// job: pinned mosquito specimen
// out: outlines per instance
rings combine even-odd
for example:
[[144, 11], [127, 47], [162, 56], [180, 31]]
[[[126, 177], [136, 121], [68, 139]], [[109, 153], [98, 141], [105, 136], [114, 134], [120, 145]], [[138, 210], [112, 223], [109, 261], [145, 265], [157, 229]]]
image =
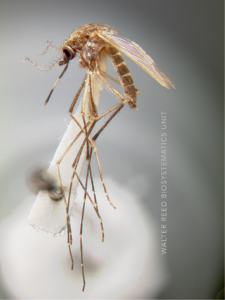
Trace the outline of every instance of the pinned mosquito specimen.
[[[163, 86], [167, 88], [174, 87], [173, 83], [163, 72], [159, 70], [152, 58], [138, 45], [134, 42], [122, 37], [118, 36], [116, 30], [105, 24], [86, 24], [75, 30], [61, 46], [61, 57], [48, 68], [56, 64], [65, 66], [46, 99], [45, 104], [48, 102], [57, 84], [66, 71], [71, 60], [77, 55], [79, 58], [79, 65], [86, 70], [86, 74], [80, 87], [71, 104], [69, 111], [72, 120], [62, 141], [57, 150], [49, 169], [48, 171], [58, 175], [58, 182], [56, 186], [60, 187], [62, 201], [56, 201], [49, 191], [40, 191], [39, 195], [33, 209], [28, 219], [29, 223], [37, 226], [41, 229], [55, 233], [59, 232], [64, 229], [66, 224], [67, 232], [67, 239], [71, 262], [71, 269], [73, 269], [73, 258], [71, 250], [72, 240], [72, 235], [70, 223], [70, 216], [72, 203], [71, 198], [76, 196], [73, 191], [79, 183], [83, 189], [84, 196], [80, 227], [80, 244], [81, 264], [83, 283], [83, 292], [85, 287], [85, 279], [83, 259], [83, 250], [82, 239], [84, 215], [86, 199], [88, 198], [92, 205], [99, 219], [102, 232], [102, 241], [104, 241], [104, 233], [102, 220], [99, 211], [92, 173], [91, 164], [91, 160], [93, 153], [96, 159], [100, 176], [107, 200], [112, 207], [115, 208], [108, 195], [95, 144], [96, 140], [112, 119], [117, 115], [124, 105], [128, 104], [130, 108], [137, 108], [137, 97], [138, 91], [135, 86], [130, 73], [120, 53], [122, 52], [142, 68]], [[120, 102], [102, 114], [98, 116], [98, 109], [99, 97], [103, 84], [118, 98]], [[119, 78], [117, 79], [107, 74], [107, 60], [109, 57]], [[100, 119], [106, 116], [108, 118], [98, 131], [93, 136], [93, 128]], [[85, 184], [81, 181], [80, 176], [83, 162], [86, 158], [87, 164]], [[111, 85], [107, 79], [112, 80], [121, 85], [124, 95], [122, 95]], [[83, 95], [77, 111], [73, 114], [74, 107], [83, 89]], [[90, 179], [92, 191], [92, 197], [88, 192], [88, 180]], [[55, 49], [47, 42], [47, 48]], [[41, 68], [31, 61], [30, 59], [26, 58], [34, 65]]]

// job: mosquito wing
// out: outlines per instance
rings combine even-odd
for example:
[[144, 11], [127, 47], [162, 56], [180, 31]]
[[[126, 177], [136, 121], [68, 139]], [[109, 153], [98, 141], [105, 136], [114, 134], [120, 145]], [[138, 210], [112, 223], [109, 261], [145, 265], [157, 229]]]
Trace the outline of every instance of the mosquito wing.
[[163, 86], [169, 89], [171, 85], [174, 89], [175, 87], [172, 82], [156, 65], [153, 59], [137, 44], [129, 39], [123, 38], [115, 34], [109, 34], [108, 32], [104, 31], [100, 31], [96, 34], [110, 44], [122, 52], [141, 67], [157, 81]]

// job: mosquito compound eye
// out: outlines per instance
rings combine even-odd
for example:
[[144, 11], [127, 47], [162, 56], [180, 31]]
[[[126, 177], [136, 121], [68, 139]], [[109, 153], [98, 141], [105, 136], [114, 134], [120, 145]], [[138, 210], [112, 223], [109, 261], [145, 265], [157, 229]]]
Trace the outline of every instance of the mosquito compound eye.
[[76, 50], [75, 52], [70, 46], [64, 46], [62, 50], [63, 52], [63, 53], [68, 61], [74, 58], [76, 54]]

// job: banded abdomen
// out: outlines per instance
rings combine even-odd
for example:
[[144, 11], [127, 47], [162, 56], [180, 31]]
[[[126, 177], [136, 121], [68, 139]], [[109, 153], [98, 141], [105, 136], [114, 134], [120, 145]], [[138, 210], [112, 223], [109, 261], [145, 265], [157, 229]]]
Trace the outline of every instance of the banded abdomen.
[[114, 47], [109, 47], [109, 54], [111, 58], [113, 64], [117, 73], [122, 87], [126, 98], [128, 101], [128, 105], [132, 108], [137, 108], [136, 98], [138, 91], [135, 87], [133, 81], [133, 80], [124, 60], [121, 55], [119, 51]]

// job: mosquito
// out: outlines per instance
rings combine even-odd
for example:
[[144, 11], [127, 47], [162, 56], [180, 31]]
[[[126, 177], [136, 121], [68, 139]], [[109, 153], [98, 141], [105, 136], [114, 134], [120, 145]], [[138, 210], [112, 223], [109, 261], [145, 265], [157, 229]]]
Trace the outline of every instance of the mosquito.
[[[79, 128], [79, 130], [72, 141], [64, 152], [56, 162], [59, 183], [58, 186], [59, 193], [57, 199], [48, 190], [48, 196], [51, 200], [56, 201], [63, 200], [65, 205], [67, 229], [67, 240], [71, 262], [71, 269], [73, 269], [73, 258], [71, 249], [72, 241], [72, 233], [70, 223], [70, 212], [71, 192], [75, 178], [82, 187], [84, 194], [80, 226], [80, 245], [81, 265], [83, 285], [82, 291], [84, 291], [86, 282], [85, 281], [82, 237], [85, 206], [87, 197], [92, 205], [99, 219], [102, 233], [102, 243], [104, 240], [104, 234], [103, 223], [99, 211], [92, 172], [91, 163], [93, 152], [96, 159], [100, 177], [106, 197], [110, 205], [115, 209], [115, 207], [111, 201], [108, 194], [95, 144], [97, 139], [110, 122], [120, 111], [127, 103], [131, 109], [137, 109], [137, 95], [139, 91], [135, 86], [133, 80], [125, 62], [120, 52], [126, 55], [143, 69], [164, 87], [170, 90], [170, 86], [175, 88], [172, 82], [156, 65], [153, 59], [136, 43], [128, 39], [118, 36], [116, 30], [105, 24], [98, 23], [96, 24], [91, 23], [81, 26], [70, 35], [61, 46], [61, 50], [54, 48], [47, 40], [45, 53], [49, 47], [61, 53], [61, 57], [50, 65], [48, 68], [42, 68], [27, 58], [32, 64], [43, 70], [48, 70], [55, 65], [65, 66], [52, 88], [45, 102], [47, 104], [56, 86], [66, 71], [71, 60], [77, 55], [79, 58], [79, 64], [82, 68], [86, 69], [86, 73], [81, 85], [72, 102], [69, 109], [69, 115]], [[71, 164], [72, 174], [68, 188], [68, 193], [62, 192], [64, 191], [60, 166], [70, 150], [81, 136], [82, 138], [78, 150]], [[119, 99], [119, 103], [98, 116], [98, 109], [99, 95], [103, 84]], [[84, 153], [87, 163], [85, 183], [82, 182], [79, 175], [78, 166], [82, 159], [81, 158]], [[110, 59], [118, 76], [118, 79], [107, 74], [107, 59]], [[94, 126], [105, 116], [107, 119], [97, 132], [92, 136]], [[74, 115], [73, 110], [83, 89], [83, 95], [80, 104], [80, 111]], [[117, 91], [110, 83], [108, 79], [118, 83], [122, 88], [124, 95]], [[88, 194], [88, 179], [91, 182], [92, 196]]]

